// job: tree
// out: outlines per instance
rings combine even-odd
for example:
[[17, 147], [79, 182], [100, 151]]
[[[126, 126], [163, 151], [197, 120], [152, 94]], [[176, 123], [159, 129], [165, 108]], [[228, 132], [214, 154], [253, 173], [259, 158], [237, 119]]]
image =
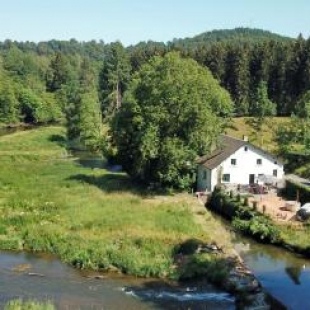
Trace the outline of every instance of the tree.
[[305, 153], [309, 153], [310, 151], [310, 90], [309, 90], [298, 100], [297, 105], [296, 113], [298, 118], [298, 129], [295, 131], [301, 130], [301, 141], [299, 141], [303, 144]]
[[49, 69], [47, 73], [46, 80], [46, 82], [47, 90], [51, 92], [55, 92], [61, 89], [63, 85], [64, 85], [68, 82], [69, 78], [69, 67], [67, 59], [66, 59], [62, 53], [58, 52], [54, 56], [51, 60]]
[[119, 41], [111, 44], [107, 51], [103, 67], [100, 74], [99, 81], [101, 96], [102, 107], [103, 115], [108, 118], [110, 117], [121, 107], [123, 94], [126, 89], [130, 76], [131, 69], [129, 57], [123, 45]]
[[226, 75], [224, 84], [230, 93], [235, 102], [235, 106], [237, 115], [247, 115], [249, 111], [249, 69], [248, 50], [247, 46], [243, 47], [238, 47], [230, 48], [227, 54], [226, 63]]
[[260, 130], [266, 116], [271, 116], [275, 115], [276, 111], [276, 105], [269, 99], [268, 94], [267, 86], [266, 82], [262, 81], [261, 81], [258, 86], [256, 91], [253, 97], [251, 107], [251, 115], [255, 117], [257, 120], [259, 127], [258, 129]]
[[70, 141], [73, 141], [91, 150], [98, 150], [101, 145], [101, 127], [102, 123], [101, 112], [98, 94], [96, 86], [97, 80], [88, 60], [84, 59], [82, 62], [80, 70], [79, 79], [76, 83], [72, 83], [68, 98], [69, 102], [66, 110], [67, 128], [67, 136]]
[[159, 185], [185, 189], [192, 185], [192, 174], [195, 168], [195, 161], [197, 156], [206, 154], [216, 142], [219, 135], [223, 130], [225, 123], [225, 118], [232, 112], [232, 104], [229, 94], [219, 86], [218, 82], [213, 77], [210, 71], [198, 65], [194, 60], [182, 59], [177, 52], [167, 53], [164, 57], [154, 57], [135, 74], [125, 95], [123, 105], [112, 121], [112, 138], [118, 150], [118, 157], [125, 170], [134, 178], [145, 183], [155, 183]]
[[16, 95], [16, 93], [14, 87], [14, 83], [12, 79], [5, 75], [0, 73], [0, 122], [7, 123], [15, 123], [19, 122], [20, 118], [20, 114], [18, 102]]

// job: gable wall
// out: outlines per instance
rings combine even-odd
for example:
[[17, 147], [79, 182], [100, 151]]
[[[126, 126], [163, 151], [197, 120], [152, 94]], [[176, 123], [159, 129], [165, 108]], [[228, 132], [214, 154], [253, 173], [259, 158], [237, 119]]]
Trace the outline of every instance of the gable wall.
[[[249, 184], [249, 174], [254, 174], [257, 178], [259, 174], [273, 175], [273, 170], [277, 168], [277, 178], [281, 179], [284, 176], [283, 165], [276, 162], [276, 159], [260, 150], [255, 148], [251, 145], [247, 145], [248, 149], [246, 152], [244, 146], [242, 147], [232, 155], [222, 162], [221, 166], [222, 168], [222, 174], [230, 174], [230, 183], [241, 184]], [[236, 165], [231, 165], [231, 159], [236, 159]], [[260, 165], [257, 164], [257, 159], [262, 159], [262, 164]], [[213, 184], [211, 186], [213, 187], [217, 184]], [[222, 179], [222, 183], [226, 183]]]

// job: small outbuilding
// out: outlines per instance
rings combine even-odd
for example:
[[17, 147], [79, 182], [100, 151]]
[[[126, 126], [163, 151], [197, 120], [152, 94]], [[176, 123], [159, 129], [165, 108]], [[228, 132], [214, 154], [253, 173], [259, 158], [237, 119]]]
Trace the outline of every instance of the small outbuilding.
[[246, 137], [243, 140], [234, 138], [229, 136], [223, 135], [220, 139], [219, 147], [214, 150], [211, 154], [202, 157], [198, 160], [197, 183], [197, 191], [206, 191], [210, 192], [213, 191], [216, 185], [227, 184], [232, 184], [249, 185], [260, 182], [263, 180], [268, 180], [274, 183], [283, 179], [284, 173], [284, 168], [282, 163], [273, 155], [251, 144]]

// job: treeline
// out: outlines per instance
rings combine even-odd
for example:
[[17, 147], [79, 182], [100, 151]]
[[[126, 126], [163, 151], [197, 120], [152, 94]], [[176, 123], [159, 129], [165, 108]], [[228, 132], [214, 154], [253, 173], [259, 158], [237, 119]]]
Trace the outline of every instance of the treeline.
[[276, 104], [276, 115], [288, 116], [296, 111], [296, 103], [310, 88], [310, 39], [305, 39], [300, 36], [296, 39], [290, 39], [259, 30], [237, 29], [232, 31], [216, 31], [198, 36], [191, 39], [175, 40], [166, 44], [154, 42], [141, 43], [129, 48], [132, 67], [136, 69], [155, 55], [163, 55], [172, 50], [178, 50], [183, 56], [195, 59], [199, 64], [208, 67], [224, 88], [229, 91], [235, 103], [235, 114], [239, 116], [252, 115], [255, 108], [255, 94], [260, 83], [264, 81], [267, 85], [269, 99]]
[[102, 41], [98, 42], [94, 40], [87, 42], [80, 42], [74, 39], [70, 39], [69, 41], [56, 40], [52, 40], [44, 42], [40, 42], [36, 43], [28, 41], [24, 42], [21, 42], [9, 40], [5, 40], [4, 42], [0, 42], [0, 53], [4, 54], [9, 51], [12, 47], [16, 47], [23, 52], [28, 53], [32, 53], [36, 54], [40, 56], [50, 56], [56, 53], [61, 53], [65, 55], [72, 55], [77, 54], [84, 57], [88, 57], [95, 60], [103, 60], [105, 48], [106, 44]]
[[120, 107], [123, 94], [132, 75], [153, 56], [163, 56], [172, 51], [179, 51], [183, 57], [194, 59], [203, 66], [208, 67], [215, 77], [230, 94], [235, 104], [234, 113], [238, 116], [255, 114], [257, 95], [260, 85], [266, 85], [268, 98], [276, 105], [276, 115], [291, 115], [296, 109], [296, 103], [310, 88], [310, 41], [302, 38], [290, 39], [264, 31], [255, 29], [240, 28], [233, 30], [207, 32], [193, 38], [177, 39], [167, 43], [159, 42], [144, 42], [125, 48], [118, 42], [105, 45], [103, 41], [79, 42], [73, 39], [66, 41], [53, 40], [40, 43], [7, 41], [0, 42], [0, 123], [16, 123], [20, 122], [43, 123], [73, 118], [73, 124], [80, 117], [74, 114], [82, 109], [76, 107], [77, 102], [85, 101], [85, 93], [92, 94], [87, 97], [98, 106], [101, 113], [106, 119]]

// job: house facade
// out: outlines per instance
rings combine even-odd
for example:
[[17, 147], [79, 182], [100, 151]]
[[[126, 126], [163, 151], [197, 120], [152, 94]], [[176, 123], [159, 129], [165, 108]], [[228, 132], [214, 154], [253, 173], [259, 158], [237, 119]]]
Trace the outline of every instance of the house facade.
[[262, 182], [261, 180], [266, 179], [273, 180], [273, 183], [283, 178], [284, 174], [284, 168], [282, 163], [275, 157], [259, 148], [256, 147], [245, 140], [236, 139], [228, 136], [221, 136], [221, 146], [209, 155], [200, 158], [198, 162], [197, 181], [197, 191], [213, 191], [216, 185], [225, 184], [236, 184], [245, 185]]

